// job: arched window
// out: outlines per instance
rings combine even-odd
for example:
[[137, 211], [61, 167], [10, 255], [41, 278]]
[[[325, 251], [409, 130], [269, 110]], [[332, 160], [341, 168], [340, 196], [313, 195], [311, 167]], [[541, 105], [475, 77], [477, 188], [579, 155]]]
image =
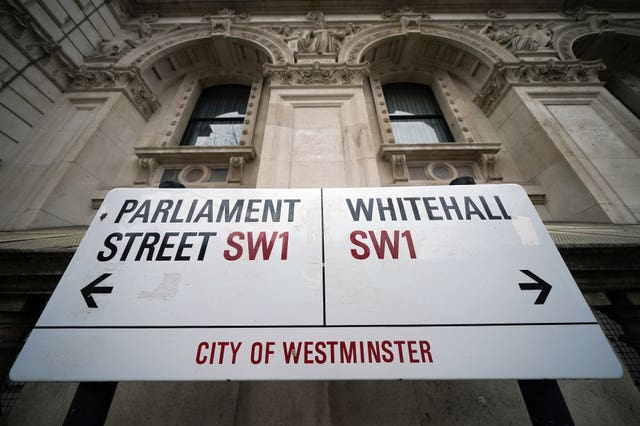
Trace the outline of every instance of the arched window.
[[396, 143], [405, 144], [419, 144], [445, 142], [454, 142], [453, 138], [433, 93], [430, 87], [421, 84], [401, 83], [390, 83], [382, 86], [392, 126], [393, 133]]
[[182, 139], [181, 145], [210, 146], [232, 146], [239, 145], [242, 127], [250, 93], [250, 87], [241, 85], [221, 85], [207, 88], [202, 91]]

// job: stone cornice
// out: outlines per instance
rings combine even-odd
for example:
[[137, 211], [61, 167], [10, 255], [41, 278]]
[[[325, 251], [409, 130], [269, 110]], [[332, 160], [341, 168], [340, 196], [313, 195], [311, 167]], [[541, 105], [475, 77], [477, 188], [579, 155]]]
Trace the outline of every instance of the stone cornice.
[[496, 64], [493, 71], [474, 101], [488, 116], [511, 87], [524, 86], [567, 86], [602, 85], [597, 75], [598, 71], [605, 69], [605, 65], [600, 60], [592, 61], [560, 61], [551, 60], [547, 61], [537, 61], [501, 62]]
[[138, 158], [152, 160], [160, 164], [216, 164], [229, 162], [232, 157], [240, 157], [247, 161], [251, 161], [257, 157], [255, 147], [251, 146], [183, 146], [159, 147], [149, 146], [151, 147], [135, 147], [135, 153]]
[[370, 67], [369, 63], [351, 65], [343, 64], [322, 64], [316, 62], [312, 64], [298, 64], [280, 65], [264, 64], [264, 75], [269, 79], [271, 86], [306, 86], [321, 85], [325, 86], [356, 85], [362, 85], [366, 76], [368, 76]]
[[128, 98], [132, 101], [141, 114], [147, 119], [159, 108], [160, 104], [156, 96], [149, 87], [140, 74], [139, 70], [135, 67], [118, 67], [114, 66], [104, 67], [94, 67], [80, 66], [80, 67], [66, 71], [64, 77], [68, 88], [67, 91], [111, 91], [115, 90], [124, 92]]

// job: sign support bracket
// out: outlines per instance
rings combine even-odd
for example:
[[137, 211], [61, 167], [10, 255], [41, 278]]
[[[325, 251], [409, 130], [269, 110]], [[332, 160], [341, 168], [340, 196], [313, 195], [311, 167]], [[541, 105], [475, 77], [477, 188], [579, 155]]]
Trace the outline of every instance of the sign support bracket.
[[118, 382], [80, 382], [66, 416], [63, 425], [69, 426], [101, 425], [105, 423]]

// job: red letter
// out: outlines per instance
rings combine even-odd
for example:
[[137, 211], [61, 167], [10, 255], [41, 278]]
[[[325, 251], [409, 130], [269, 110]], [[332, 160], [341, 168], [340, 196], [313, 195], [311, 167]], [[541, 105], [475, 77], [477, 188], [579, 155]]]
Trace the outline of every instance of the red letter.
[[272, 237], [267, 245], [265, 232], [260, 232], [257, 240], [254, 244], [253, 237], [253, 233], [249, 231], [248, 236], [248, 241], [249, 259], [254, 261], [259, 250], [259, 246], [261, 247], [263, 260], [267, 260], [270, 259], [270, 255], [277, 237], [277, 232], [272, 233]]
[[411, 234], [409, 230], [405, 230], [401, 235], [403, 237], [407, 240], [407, 243], [411, 259], [415, 259], [416, 257], [415, 250]]
[[424, 340], [423, 340], [419, 342], [422, 357], [422, 361], [425, 362], [425, 353], [430, 363], [433, 363], [432, 354], [431, 356], [430, 349], [430, 345], [428, 341]]
[[361, 238], [366, 239], [366, 233], [363, 231], [357, 230], [359, 231], [353, 231], [350, 235], [350, 239], [351, 243], [357, 246], [363, 250], [363, 253], [361, 254], [355, 249], [351, 249], [351, 254], [355, 259], [362, 260], [368, 258], [370, 254], [370, 250], [368, 246], [363, 242], [356, 240], [356, 236]]
[[379, 243], [374, 232], [375, 231], [368, 231], [373, 244], [374, 248], [379, 259], [384, 259], [386, 251], [386, 247], [389, 246], [389, 250], [391, 254], [393, 259], [398, 259], [399, 241], [399, 231], [395, 230], [394, 233], [394, 240], [392, 244], [387, 231], [381, 231], [381, 238]]
[[283, 232], [278, 238], [282, 238], [282, 243], [281, 260], [285, 260], [287, 259], [288, 249], [288, 242], [289, 232]]
[[234, 261], [238, 259], [242, 256], [243, 250], [242, 246], [234, 241], [236, 237], [240, 240], [244, 240], [244, 234], [241, 232], [232, 232], [227, 239], [227, 244], [233, 248], [237, 250], [233, 256], [230, 250], [224, 250], [224, 257], [226, 260], [230, 260]]
[[206, 356], [205, 356], [201, 358], [201, 353], [203, 349], [208, 349], [209, 346], [208, 343], [203, 341], [198, 346], [196, 356], [196, 363], [199, 364], [204, 364], [207, 360]]
[[[262, 344], [259, 342], [255, 342], [252, 344], [251, 351], [251, 356], [250, 360], [252, 364], [259, 364], [262, 360]], [[256, 356], [256, 349], [258, 349], [257, 354]]]
[[299, 359], [301, 346], [300, 342], [297, 343], [297, 350], [294, 346], [293, 342], [289, 343], [289, 347], [287, 347], [287, 343], [283, 341], [283, 347], [285, 355], [285, 361], [288, 365], [293, 359], [293, 362], [297, 364]]

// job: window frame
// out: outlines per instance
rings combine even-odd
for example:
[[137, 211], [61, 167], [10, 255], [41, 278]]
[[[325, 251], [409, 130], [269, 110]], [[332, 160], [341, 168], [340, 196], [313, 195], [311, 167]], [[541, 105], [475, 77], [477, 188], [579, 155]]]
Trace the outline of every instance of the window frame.
[[[220, 147], [239, 146], [242, 139], [242, 126], [246, 119], [246, 114], [251, 93], [251, 86], [243, 84], [219, 84], [210, 86], [201, 90], [192, 112], [186, 125], [179, 144], [181, 146]], [[231, 117], [194, 117], [197, 113], [203, 99], [204, 92], [216, 88], [229, 88], [234, 86], [247, 88], [246, 105], [244, 111], [237, 116]], [[239, 143], [231, 145], [198, 145], [194, 143], [198, 136], [194, 135], [195, 136], [193, 144], [185, 144], [185, 138], [188, 136], [193, 124], [199, 122], [228, 124], [236, 124], [241, 126], [237, 135]], [[215, 99], [215, 95], [210, 98]]]
[[385, 95], [385, 87], [393, 85], [406, 85], [417, 86], [425, 89], [427, 95], [439, 114], [395, 114], [388, 111], [387, 113], [391, 124], [392, 132], [394, 136], [394, 140], [397, 139], [397, 134], [394, 130], [394, 124], [403, 120], [411, 122], [420, 122], [423, 120], [437, 120], [443, 132], [448, 140], [440, 140], [437, 129], [432, 127], [438, 140], [436, 141], [424, 141], [396, 142], [399, 143], [412, 145], [421, 144], [427, 144], [448, 143], [455, 142], [451, 130], [448, 125], [447, 121], [436, 97], [431, 87], [425, 84], [412, 82], [389, 82], [381, 85], [386, 104], [389, 105], [388, 96], [388, 91]]
[[[138, 159], [138, 174], [134, 180], [134, 185], [157, 186], [165, 169], [181, 169], [195, 165], [222, 167], [228, 167], [227, 184], [245, 186], [244, 173], [245, 164], [254, 160], [258, 156], [253, 141], [254, 130], [264, 84], [264, 77], [259, 73], [222, 73], [212, 76], [208, 70], [186, 74], [182, 80], [159, 121], [167, 124], [157, 132], [147, 145], [134, 147], [134, 151]], [[203, 88], [224, 84], [237, 84], [251, 87], [249, 99], [242, 124], [240, 145], [212, 146], [179, 145], [195, 108], [200, 94]], [[213, 187], [221, 184], [217, 183], [209, 186]]]

